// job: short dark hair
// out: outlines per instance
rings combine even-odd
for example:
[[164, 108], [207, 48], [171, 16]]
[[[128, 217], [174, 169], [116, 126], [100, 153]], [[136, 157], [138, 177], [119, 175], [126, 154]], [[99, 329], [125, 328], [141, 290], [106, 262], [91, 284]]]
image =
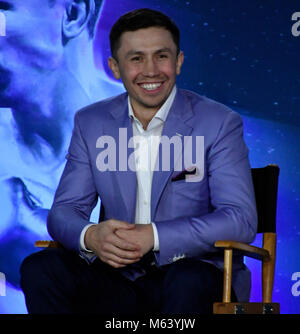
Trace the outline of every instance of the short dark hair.
[[177, 55], [180, 51], [180, 32], [178, 28], [174, 22], [166, 15], [159, 11], [154, 10], [146, 8], [141, 9], [133, 10], [123, 15], [116, 21], [111, 30], [109, 35], [110, 41], [110, 45], [112, 57], [117, 60], [117, 52], [120, 46], [120, 42], [121, 36], [124, 32], [131, 31], [135, 31], [141, 29], [152, 27], [160, 27], [164, 28], [170, 32], [172, 36], [174, 42], [177, 48]]
[[[92, 39], [94, 37], [96, 25], [100, 11], [102, 5], [102, 1], [104, 0], [94, 0], [95, 4], [95, 8], [94, 13], [92, 13], [91, 17], [87, 25], [89, 35]], [[55, 4], [56, 0], [48, 0], [49, 2], [50, 7], [51, 7]]]

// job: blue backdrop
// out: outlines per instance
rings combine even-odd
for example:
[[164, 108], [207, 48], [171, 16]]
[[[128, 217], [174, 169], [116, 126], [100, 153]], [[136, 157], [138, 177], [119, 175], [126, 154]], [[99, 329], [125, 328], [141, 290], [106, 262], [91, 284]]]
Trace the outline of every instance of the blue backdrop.
[[[75, 107], [116, 94], [123, 90], [122, 86], [113, 80], [107, 66], [109, 51], [108, 33], [113, 22], [123, 13], [136, 8], [147, 7], [161, 10], [173, 18], [182, 32], [181, 47], [185, 54], [185, 61], [178, 83], [179, 87], [192, 90], [223, 103], [240, 113], [244, 120], [244, 136], [250, 150], [250, 160], [252, 167], [264, 166], [269, 163], [277, 163], [280, 167], [277, 220], [278, 232], [277, 259], [273, 299], [281, 304], [281, 313], [300, 313], [300, 206], [300, 153], [299, 149], [300, 135], [300, 73], [299, 68], [300, 38], [292, 35], [292, 14], [300, 11], [299, 1], [267, 0], [262, 1], [180, 0], [105, 0], [102, 6], [96, 33], [93, 43], [94, 63], [99, 75], [97, 79], [102, 91], [92, 99], [92, 93], [85, 93], [91, 98], [86, 100], [83, 93], [80, 102], [70, 105], [76, 112]], [[57, 59], [52, 48], [43, 58], [45, 47], [37, 48], [32, 39], [40, 37], [35, 32], [25, 47], [26, 33], [31, 23], [28, 19], [23, 21], [24, 27], [13, 25], [27, 11], [0, 8], [7, 17], [7, 36], [0, 36], [0, 212], [0, 270], [7, 280], [0, 290], [0, 313], [27, 313], [23, 295], [19, 288], [19, 266], [24, 257], [35, 251], [33, 244], [36, 239], [49, 238], [45, 226], [45, 219], [65, 161], [62, 157], [67, 148], [72, 122], [65, 117], [62, 122], [66, 137], [59, 136], [60, 130], [47, 113], [37, 117], [32, 111], [36, 104], [52, 103], [38, 84], [31, 86], [26, 97], [35, 89], [35, 101], [21, 100], [22, 94], [13, 94], [21, 87], [20, 80], [26, 81], [26, 88], [32, 83], [27, 68], [39, 57], [36, 68], [48, 66], [49, 85], [56, 69]], [[250, 300], [258, 301], [261, 296], [260, 265], [253, 260], [245, 260], [252, 272], [253, 287]], [[75, 48], [79, 54], [80, 65], [74, 63], [78, 68], [78, 75], [73, 73], [75, 81], [79, 81], [86, 62], [86, 73], [93, 73], [88, 57]], [[76, 95], [76, 99], [69, 96], [70, 91], [75, 92], [77, 87], [65, 85], [55, 92], [64, 93], [64, 107], [69, 100], [79, 100], [80, 93]], [[50, 42], [54, 40], [55, 28], [48, 31]], [[32, 80], [37, 82], [40, 71], [36, 71]], [[18, 66], [22, 61], [31, 57], [31, 61]], [[259, 245], [262, 238], [258, 235], [255, 243]], [[80, 87], [84, 89], [85, 79], [80, 82]], [[56, 107], [59, 112], [62, 107], [59, 103]], [[43, 40], [48, 40], [44, 30]], [[15, 58], [17, 62], [9, 68]], [[15, 80], [13, 71], [18, 72]]]

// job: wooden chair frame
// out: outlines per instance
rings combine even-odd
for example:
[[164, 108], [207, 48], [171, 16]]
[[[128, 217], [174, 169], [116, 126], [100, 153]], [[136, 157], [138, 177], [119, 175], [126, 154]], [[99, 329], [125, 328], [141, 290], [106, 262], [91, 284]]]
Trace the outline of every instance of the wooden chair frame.
[[[269, 313], [276, 314], [280, 313], [280, 307], [279, 303], [273, 303], [272, 299], [275, 269], [276, 251], [277, 236], [276, 232], [263, 232], [263, 241], [262, 248], [239, 242], [226, 240], [215, 241], [215, 247], [224, 249], [224, 269], [223, 292], [222, 302], [213, 303], [213, 313], [218, 314], [271, 314]], [[262, 261], [262, 267], [261, 274], [262, 278], [262, 302], [252, 303], [231, 302], [232, 274], [232, 256], [235, 249], [241, 254]], [[277, 165], [268, 165], [267, 167], [278, 169], [279, 174], [279, 169]], [[277, 188], [275, 198], [277, 201]], [[274, 209], [276, 212], [276, 204]], [[275, 220], [276, 213], [275, 212], [274, 218]]]

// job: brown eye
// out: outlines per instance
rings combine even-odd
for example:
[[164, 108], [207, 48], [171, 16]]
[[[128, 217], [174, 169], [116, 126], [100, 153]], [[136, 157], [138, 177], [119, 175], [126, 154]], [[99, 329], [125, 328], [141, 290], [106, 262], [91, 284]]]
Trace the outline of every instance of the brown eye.
[[138, 56], [136, 56], [130, 59], [132, 60], [130, 61], [137, 62], [141, 60], [141, 57]]

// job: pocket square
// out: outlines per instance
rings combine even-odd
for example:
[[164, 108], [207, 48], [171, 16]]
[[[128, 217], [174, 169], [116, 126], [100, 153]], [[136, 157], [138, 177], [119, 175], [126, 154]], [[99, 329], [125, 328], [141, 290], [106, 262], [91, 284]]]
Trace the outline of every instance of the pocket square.
[[190, 169], [186, 169], [178, 174], [172, 177], [171, 181], [173, 182], [175, 181], [184, 180], [186, 177], [186, 175], [196, 175], [197, 169], [197, 167], [193, 167], [195, 168], [188, 170]]

